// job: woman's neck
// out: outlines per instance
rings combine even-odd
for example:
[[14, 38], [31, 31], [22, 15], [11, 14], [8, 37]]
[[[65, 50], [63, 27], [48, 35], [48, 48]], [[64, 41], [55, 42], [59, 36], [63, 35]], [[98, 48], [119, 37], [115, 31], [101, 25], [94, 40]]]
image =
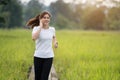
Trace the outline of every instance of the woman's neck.
[[49, 25], [44, 25], [43, 27], [44, 29], [48, 29], [49, 27]]

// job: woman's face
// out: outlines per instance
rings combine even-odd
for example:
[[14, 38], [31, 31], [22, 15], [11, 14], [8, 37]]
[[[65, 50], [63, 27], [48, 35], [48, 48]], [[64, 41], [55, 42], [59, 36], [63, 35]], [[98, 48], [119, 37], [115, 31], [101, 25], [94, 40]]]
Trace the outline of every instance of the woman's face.
[[42, 19], [43, 25], [48, 25], [50, 21], [50, 16], [47, 14], [45, 14]]

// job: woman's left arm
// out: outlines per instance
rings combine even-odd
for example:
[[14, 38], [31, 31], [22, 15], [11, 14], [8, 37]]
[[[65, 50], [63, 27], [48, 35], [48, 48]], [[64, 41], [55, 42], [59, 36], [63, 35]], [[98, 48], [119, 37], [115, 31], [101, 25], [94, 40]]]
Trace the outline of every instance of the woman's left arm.
[[55, 48], [59, 47], [58, 46], [58, 43], [56, 37], [57, 36], [53, 36], [53, 43]]

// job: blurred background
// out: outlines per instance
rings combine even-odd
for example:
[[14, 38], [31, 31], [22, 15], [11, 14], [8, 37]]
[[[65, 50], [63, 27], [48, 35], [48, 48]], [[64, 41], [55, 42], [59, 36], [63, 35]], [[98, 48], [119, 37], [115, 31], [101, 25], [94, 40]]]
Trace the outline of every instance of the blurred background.
[[55, 27], [56, 31], [56, 35], [59, 45], [60, 46], [56, 49], [53, 48], [55, 55], [54, 61], [53, 63], [58, 76], [59, 80], [120, 80], [120, 0], [0, 0], [0, 80], [28, 80], [29, 75], [31, 67], [33, 64], [33, 56], [35, 48], [35, 44], [33, 40], [32, 42], [31, 35], [32, 29], [28, 29], [28, 26], [26, 26], [26, 23], [29, 19], [34, 17], [40, 13], [44, 10], [48, 10], [52, 15], [50, 25]]
[[4, 29], [15, 28], [21, 28], [25, 27], [26, 22], [31, 18], [35, 17], [35, 16], [41, 12], [41, 11], [46, 10], [50, 11], [52, 15], [51, 24], [53, 26], [57, 28], [55, 29], [72, 29], [93, 30], [120, 30], [120, 0], [0, 0], [0, 28], [6, 28]]

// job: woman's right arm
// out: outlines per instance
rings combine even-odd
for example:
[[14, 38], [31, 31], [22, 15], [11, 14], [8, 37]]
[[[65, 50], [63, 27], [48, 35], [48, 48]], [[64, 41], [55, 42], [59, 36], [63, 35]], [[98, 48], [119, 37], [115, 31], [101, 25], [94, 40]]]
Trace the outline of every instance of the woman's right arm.
[[32, 34], [32, 40], [34, 40], [35, 41], [39, 36], [41, 29], [41, 27], [39, 27], [39, 29], [35, 32]]
[[40, 32], [43, 26], [42, 22], [42, 18], [40, 21], [40, 25], [38, 29], [32, 34], [32, 40], [36, 41], [34, 40], [38, 39]]

